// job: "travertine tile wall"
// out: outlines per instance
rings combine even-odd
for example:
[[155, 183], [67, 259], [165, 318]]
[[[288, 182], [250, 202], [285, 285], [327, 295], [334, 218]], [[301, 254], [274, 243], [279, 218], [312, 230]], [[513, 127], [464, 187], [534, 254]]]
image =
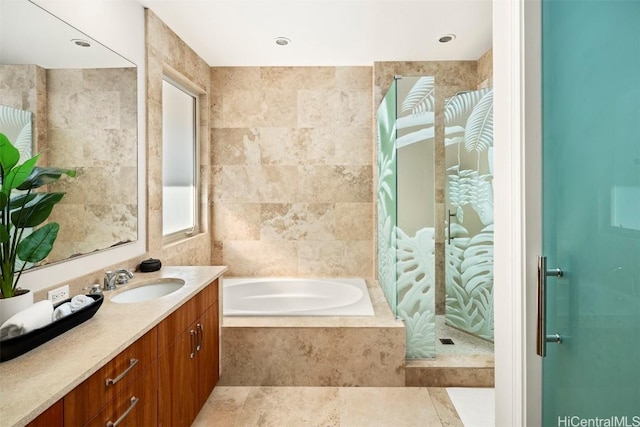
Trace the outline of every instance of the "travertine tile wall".
[[214, 243], [213, 264], [226, 264], [234, 276], [373, 276], [373, 219], [372, 146], [372, 69], [368, 67], [213, 67], [211, 72], [212, 108], [212, 222]]
[[492, 48], [478, 59], [478, 84], [477, 89], [480, 89], [493, 86], [493, 53]]
[[[147, 52], [147, 160], [147, 235], [149, 256], [160, 258], [165, 265], [210, 265], [211, 257], [211, 241], [208, 210], [210, 173], [209, 131], [210, 67], [205, 62], [150, 10], [145, 9]], [[164, 72], [199, 94], [200, 119], [199, 140], [200, 147], [201, 219], [201, 232], [185, 241], [176, 244], [165, 246], [162, 240], [162, 204], [172, 202], [162, 199], [162, 83]]]
[[76, 169], [77, 177], [73, 180], [64, 179], [50, 186], [50, 190], [65, 192], [65, 196], [52, 213], [49, 220], [60, 223], [60, 232], [48, 260], [53, 261], [67, 258], [76, 254], [89, 253], [97, 249], [106, 249], [118, 243], [133, 241], [137, 238], [137, 192], [132, 190], [137, 186], [137, 84], [135, 68], [105, 68], [101, 69], [46, 69], [47, 97], [47, 137], [42, 147], [47, 151], [47, 165]]
[[[34, 114], [33, 119], [32, 128], [34, 141], [34, 153], [42, 152], [41, 143], [46, 140], [47, 134], [47, 111], [46, 74], [45, 69], [35, 65], [0, 65], [0, 99], [2, 99], [2, 104], [14, 108], [29, 111]], [[47, 153], [45, 152], [41, 155], [42, 163], [46, 162]]]
[[[375, 62], [374, 67], [374, 76], [376, 107], [380, 104], [395, 75], [414, 76], [434, 76], [436, 84], [436, 95], [435, 141], [444, 141], [444, 100], [460, 91], [476, 89], [481, 81], [479, 77], [479, 61], [435, 61], [433, 62]], [[445, 288], [445, 248], [444, 235], [445, 213], [445, 159], [444, 144], [436, 143], [434, 156], [435, 190], [435, 244], [436, 314], [444, 314], [446, 293]], [[488, 78], [486, 73], [487, 65], [491, 63], [490, 56], [483, 63], [483, 73], [484, 79]]]

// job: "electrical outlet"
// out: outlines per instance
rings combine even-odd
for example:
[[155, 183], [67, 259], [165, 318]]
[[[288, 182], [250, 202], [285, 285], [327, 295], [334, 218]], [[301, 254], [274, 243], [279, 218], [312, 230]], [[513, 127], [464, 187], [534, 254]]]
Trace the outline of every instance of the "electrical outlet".
[[65, 300], [69, 298], [70, 294], [69, 285], [65, 285], [58, 288], [47, 292], [47, 298], [54, 304], [58, 303]]

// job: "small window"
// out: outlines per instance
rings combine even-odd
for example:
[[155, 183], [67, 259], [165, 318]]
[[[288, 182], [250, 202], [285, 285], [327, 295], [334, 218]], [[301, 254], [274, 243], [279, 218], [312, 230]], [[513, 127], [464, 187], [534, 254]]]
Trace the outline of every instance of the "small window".
[[162, 204], [163, 214], [163, 236], [166, 243], [184, 238], [198, 231], [199, 209], [198, 191], [199, 187], [198, 178], [198, 97], [182, 86], [165, 76], [162, 91], [163, 125], [163, 200]]

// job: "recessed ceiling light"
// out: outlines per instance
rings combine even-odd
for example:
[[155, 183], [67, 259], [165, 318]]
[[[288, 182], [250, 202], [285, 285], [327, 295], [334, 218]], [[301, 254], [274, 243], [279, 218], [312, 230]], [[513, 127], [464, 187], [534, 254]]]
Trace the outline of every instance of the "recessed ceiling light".
[[456, 38], [455, 34], [447, 34], [440, 36], [441, 37], [437, 40], [442, 43], [447, 43], [452, 41]]
[[90, 42], [87, 41], [82, 39], [72, 39], [71, 41], [76, 45], [80, 47], [89, 47], [91, 46]]
[[280, 46], [286, 46], [290, 44], [291, 42], [291, 40], [285, 37], [276, 37], [275, 39], [275, 43]]

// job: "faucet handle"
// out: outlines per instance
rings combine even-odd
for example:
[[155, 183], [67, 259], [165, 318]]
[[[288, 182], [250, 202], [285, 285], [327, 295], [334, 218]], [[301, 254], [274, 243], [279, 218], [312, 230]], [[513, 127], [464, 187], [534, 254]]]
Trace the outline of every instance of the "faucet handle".
[[112, 277], [113, 273], [111, 270], [109, 270], [105, 272], [105, 273], [103, 281], [103, 289], [105, 290], [109, 290], [114, 289], [110, 286], [112, 285], [109, 283]]
[[120, 285], [127, 284], [129, 279], [129, 278], [133, 278], [133, 274], [129, 272], [125, 272], [123, 271], [118, 273], [115, 280], [116, 284]]
[[99, 284], [95, 284], [89, 287], [84, 287], [81, 289], [85, 290], [89, 290], [89, 294], [95, 295], [99, 295], [103, 293], [101, 288]]

